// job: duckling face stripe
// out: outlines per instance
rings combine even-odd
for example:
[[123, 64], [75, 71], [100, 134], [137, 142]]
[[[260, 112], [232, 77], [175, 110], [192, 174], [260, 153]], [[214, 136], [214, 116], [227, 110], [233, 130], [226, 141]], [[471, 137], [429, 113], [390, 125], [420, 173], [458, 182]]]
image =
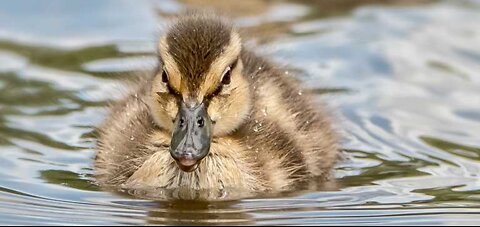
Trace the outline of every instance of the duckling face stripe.
[[217, 60], [222, 54], [230, 42], [232, 31], [232, 27], [228, 24], [215, 18], [203, 16], [187, 16], [175, 24], [168, 32], [160, 44], [160, 53], [166, 64], [170, 65], [176, 72], [169, 72], [171, 78], [178, 77], [179, 83], [172, 84], [183, 96], [185, 92], [196, 93], [203, 82], [213, 62]]
[[222, 80], [223, 73], [227, 67], [237, 61], [239, 57], [241, 50], [241, 40], [239, 36], [236, 32], [232, 32], [229, 45], [225, 47], [223, 51], [211, 65], [209, 71], [206, 73], [204, 81], [201, 85], [198, 91], [200, 96], [205, 96], [214, 93], [220, 85]]
[[176, 62], [171, 55], [169, 51], [168, 52], [169, 47], [166, 40], [166, 37], [162, 37], [159, 44], [159, 53], [163, 62], [163, 67], [168, 73], [168, 83], [170, 83], [170, 86], [177, 91], [181, 91], [181, 73], [178, 66]]
[[[178, 63], [168, 50], [169, 46], [166, 41], [166, 37], [162, 38], [159, 46], [161, 58], [163, 61], [164, 67], [168, 72], [170, 86], [182, 94], [185, 98], [195, 96], [200, 103], [204, 97], [215, 92], [220, 84], [222, 79], [222, 75], [226, 67], [238, 60], [241, 49], [241, 40], [238, 34], [234, 32], [231, 35], [230, 43], [226, 46], [224, 48], [220, 55], [211, 63], [209, 69], [201, 75], [192, 80], [192, 78], [184, 75], [180, 70]], [[196, 82], [194, 87], [192, 82]]]

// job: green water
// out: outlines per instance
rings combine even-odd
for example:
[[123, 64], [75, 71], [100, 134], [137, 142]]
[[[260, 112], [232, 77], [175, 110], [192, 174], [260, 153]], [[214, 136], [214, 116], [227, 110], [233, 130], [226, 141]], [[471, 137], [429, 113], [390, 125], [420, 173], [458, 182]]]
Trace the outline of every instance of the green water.
[[291, 193], [271, 198], [260, 197], [228, 202], [206, 202], [158, 201], [134, 198], [126, 193], [103, 192], [93, 184], [94, 129], [105, 117], [107, 102], [120, 98], [121, 82], [136, 72], [155, 67], [155, 41], [169, 17], [185, 7], [185, 3], [198, 1], [93, 1], [26, 0], [0, 1], [0, 223], [5, 224], [271, 224], [286, 225], [341, 224], [480, 224], [480, 33], [480, 1], [355, 1], [347, 0], [329, 1], [276, 1], [250, 0], [236, 6], [211, 0], [210, 5], [233, 17], [244, 35], [247, 46], [257, 45], [256, 50], [283, 65], [295, 67], [308, 92], [318, 93], [318, 100], [327, 103], [336, 119], [335, 126], [342, 136], [342, 158], [334, 172], [339, 187], [333, 189]]

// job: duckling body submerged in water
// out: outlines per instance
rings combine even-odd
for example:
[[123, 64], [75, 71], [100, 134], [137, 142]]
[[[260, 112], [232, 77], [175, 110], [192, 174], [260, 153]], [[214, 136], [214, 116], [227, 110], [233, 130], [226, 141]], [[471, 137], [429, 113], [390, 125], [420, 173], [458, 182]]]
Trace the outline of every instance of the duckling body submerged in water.
[[152, 188], [202, 190], [215, 190], [228, 188], [248, 192], [281, 191], [288, 190], [314, 177], [326, 176], [334, 164], [337, 156], [336, 138], [325, 115], [311, 104], [307, 94], [302, 94], [297, 82], [270, 63], [243, 48], [239, 35], [230, 25], [218, 17], [199, 14], [192, 14], [181, 17], [160, 40], [158, 47], [159, 59], [158, 69], [152, 77], [144, 78], [132, 88], [131, 93], [127, 98], [113, 106], [110, 114], [100, 129], [95, 167], [98, 181], [102, 186], [129, 188]]

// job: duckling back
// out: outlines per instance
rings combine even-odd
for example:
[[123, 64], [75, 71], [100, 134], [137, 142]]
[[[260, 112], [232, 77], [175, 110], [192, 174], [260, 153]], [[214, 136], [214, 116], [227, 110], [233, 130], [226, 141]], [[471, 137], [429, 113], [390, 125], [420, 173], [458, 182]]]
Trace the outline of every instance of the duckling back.
[[338, 152], [336, 135], [331, 126], [330, 118], [321, 107], [314, 105], [310, 94], [303, 92], [297, 80], [269, 62], [245, 50], [243, 55], [245, 70], [251, 79], [253, 85], [254, 103], [251, 116], [247, 122], [236, 134], [236, 138], [243, 139], [247, 149], [253, 149], [252, 155], [264, 163], [260, 167], [264, 173], [264, 178], [271, 182], [269, 187], [275, 190], [283, 190], [315, 177], [327, 177], [337, 158]]

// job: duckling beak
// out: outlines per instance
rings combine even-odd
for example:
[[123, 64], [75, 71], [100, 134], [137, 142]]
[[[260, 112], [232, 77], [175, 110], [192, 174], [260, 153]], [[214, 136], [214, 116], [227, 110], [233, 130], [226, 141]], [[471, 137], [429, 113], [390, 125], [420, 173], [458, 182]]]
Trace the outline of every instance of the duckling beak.
[[202, 103], [193, 107], [189, 107], [182, 102], [175, 120], [173, 133], [170, 148], [171, 155], [176, 161], [178, 166], [185, 172], [190, 172], [195, 170], [200, 162], [209, 152], [212, 137], [211, 130], [211, 120], [207, 112], [206, 105]]

